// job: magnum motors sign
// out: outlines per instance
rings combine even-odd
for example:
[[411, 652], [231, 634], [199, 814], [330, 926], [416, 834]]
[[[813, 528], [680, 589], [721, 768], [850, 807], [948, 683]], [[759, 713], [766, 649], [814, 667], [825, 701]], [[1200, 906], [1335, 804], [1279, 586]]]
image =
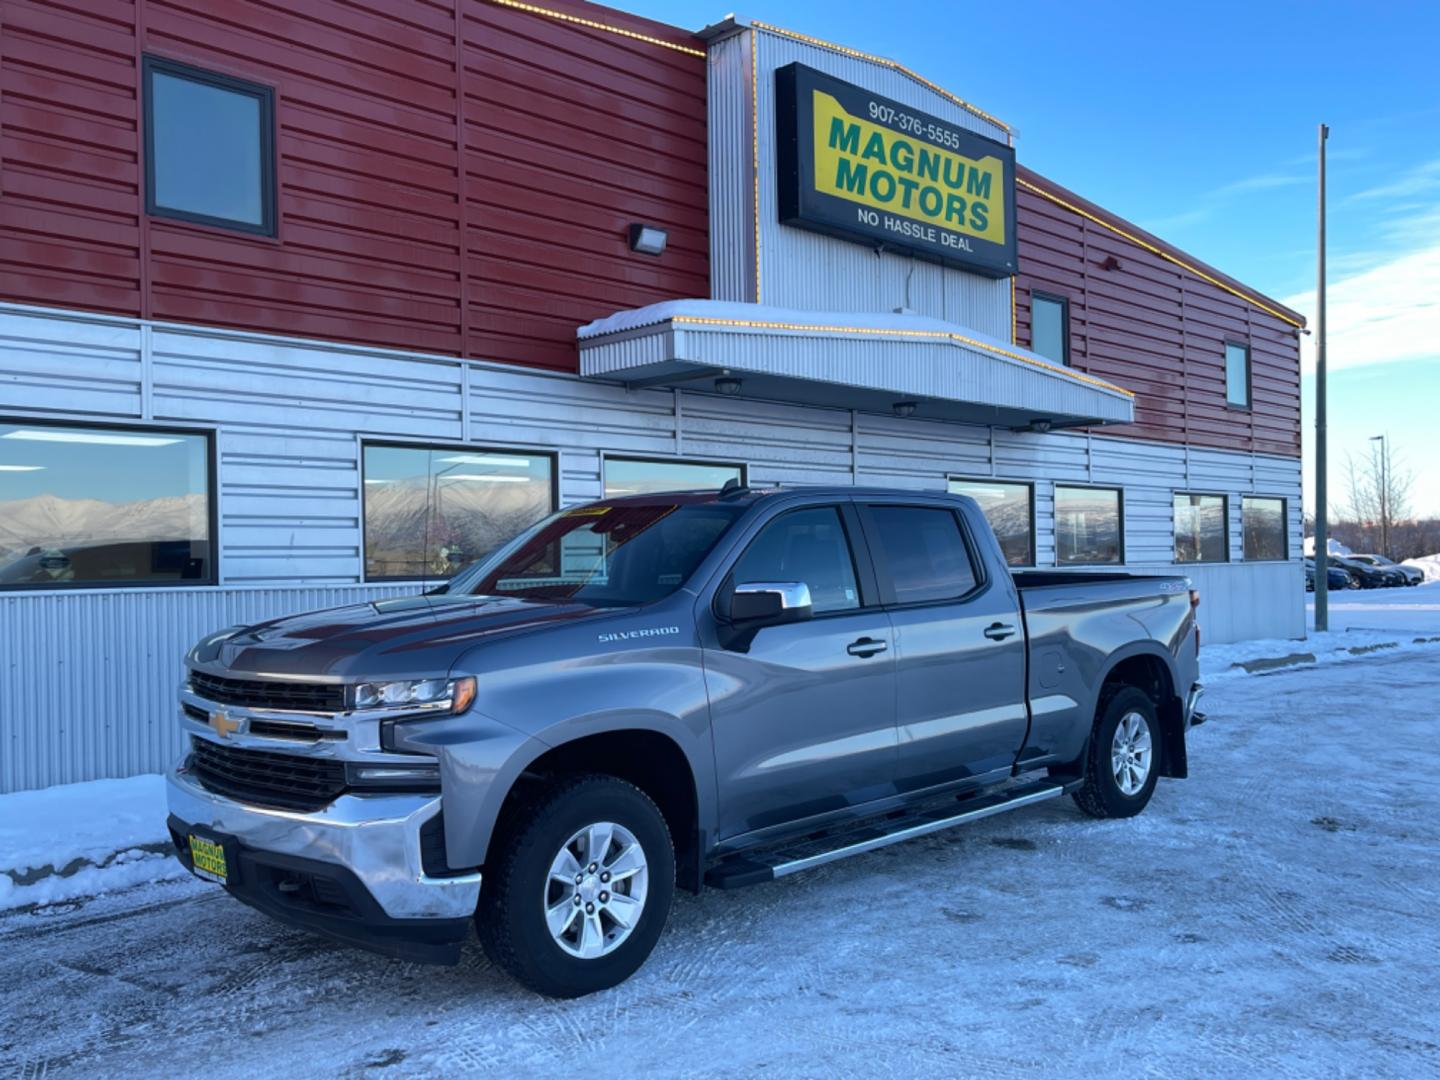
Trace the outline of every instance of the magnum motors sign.
[[1007, 276], [1015, 271], [1014, 188], [1015, 161], [1013, 148], [794, 62], [776, 71], [779, 208], [780, 222], [874, 245], [900, 249], [990, 276]]

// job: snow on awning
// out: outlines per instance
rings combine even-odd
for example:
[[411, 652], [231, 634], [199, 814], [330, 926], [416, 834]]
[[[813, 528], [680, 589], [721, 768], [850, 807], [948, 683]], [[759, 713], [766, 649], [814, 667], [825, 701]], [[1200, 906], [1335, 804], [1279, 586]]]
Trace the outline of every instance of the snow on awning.
[[716, 389], [714, 379], [729, 379], [722, 387], [746, 397], [886, 413], [900, 405], [914, 405], [915, 416], [1009, 427], [1057, 427], [1127, 423], [1134, 420], [1134, 394], [1122, 388], [956, 324], [919, 315], [828, 313], [706, 300], [678, 300], [622, 311], [578, 329], [581, 376], [639, 386], [686, 386], [706, 390]]

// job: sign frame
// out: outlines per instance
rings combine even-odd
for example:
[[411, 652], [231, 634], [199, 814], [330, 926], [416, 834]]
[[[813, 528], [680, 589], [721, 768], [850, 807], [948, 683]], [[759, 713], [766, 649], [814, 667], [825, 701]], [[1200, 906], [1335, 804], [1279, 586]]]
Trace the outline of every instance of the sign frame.
[[[1015, 275], [1018, 265], [1015, 222], [1015, 152], [1012, 146], [795, 62], [775, 70], [776, 169], [779, 223], [886, 250], [902, 252], [995, 279]], [[829, 194], [817, 188], [817, 145], [814, 120], [816, 91], [833, 98], [844, 112], [867, 127], [892, 135], [917, 154], [921, 148], [949, 158], [962, 157], [972, 161], [999, 158], [1002, 193], [986, 200], [985, 210], [1003, 212], [1004, 242], [984, 238], [972, 227], [950, 228], [915, 213], [895, 213], [872, 201]]]

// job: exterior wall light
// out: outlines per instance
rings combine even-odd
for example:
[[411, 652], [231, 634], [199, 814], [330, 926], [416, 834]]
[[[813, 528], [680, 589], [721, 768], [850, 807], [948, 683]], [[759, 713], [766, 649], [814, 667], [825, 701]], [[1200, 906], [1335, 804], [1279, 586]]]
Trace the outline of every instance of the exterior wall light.
[[668, 231], [658, 227], [636, 223], [629, 225], [629, 245], [632, 250], [639, 253], [658, 256], [664, 252], [668, 239]]
[[917, 404], [913, 401], [899, 401], [892, 404], [892, 412], [897, 417], [904, 418], [912, 416], [916, 412]]
[[717, 392], [723, 395], [730, 396], [736, 395], [740, 392], [742, 385], [741, 379], [730, 376], [716, 378], [714, 382], [714, 387]]
[[1028, 430], [1037, 433], [1047, 433], [1051, 430], [1052, 422], [1047, 419], [1033, 419], [1028, 426]]

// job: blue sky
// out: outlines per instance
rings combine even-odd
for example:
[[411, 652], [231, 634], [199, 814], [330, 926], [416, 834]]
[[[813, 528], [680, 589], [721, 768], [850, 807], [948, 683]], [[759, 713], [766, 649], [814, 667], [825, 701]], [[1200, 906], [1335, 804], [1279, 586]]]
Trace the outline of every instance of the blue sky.
[[[1317, 122], [1330, 124], [1330, 455], [1343, 471], [1345, 453], [1368, 454], [1368, 436], [1388, 431], [1397, 455], [1417, 473], [1411, 501], [1418, 512], [1440, 514], [1440, 479], [1433, 417], [1440, 394], [1440, 4], [1403, 0], [1380, 9], [1348, 2], [1070, 3], [1036, 0], [1023, 6], [890, 0], [884, 6], [845, 0], [769, 0], [739, 13], [898, 60], [1018, 128], [1017, 152], [1022, 162], [1305, 313], [1312, 313], [1315, 275], [1315, 151]], [[726, 11], [699, 0], [618, 0], [621, 7], [681, 26], [697, 28], [721, 19]], [[1311, 453], [1313, 378], [1305, 379], [1307, 477]]]

